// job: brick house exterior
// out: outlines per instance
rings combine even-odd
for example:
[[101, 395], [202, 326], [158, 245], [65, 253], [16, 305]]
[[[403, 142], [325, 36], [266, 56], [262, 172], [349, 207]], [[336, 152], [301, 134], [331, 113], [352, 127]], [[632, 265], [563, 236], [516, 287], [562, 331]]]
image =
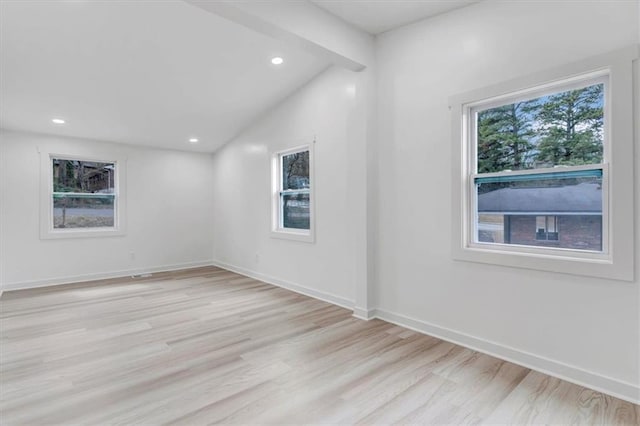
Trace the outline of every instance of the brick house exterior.
[[601, 251], [602, 247], [602, 217], [594, 215], [557, 215], [557, 239], [540, 239], [536, 224], [537, 215], [505, 215], [504, 219], [505, 225], [504, 237], [506, 243], [535, 246], [559, 247]]
[[[599, 184], [590, 183], [552, 187], [532, 187], [504, 188], [478, 195], [478, 210], [479, 216], [501, 217], [502, 229], [498, 232], [479, 232], [479, 242], [497, 242], [522, 245], [552, 247], [600, 251], [602, 250], [602, 191]], [[493, 238], [499, 235], [499, 241]]]

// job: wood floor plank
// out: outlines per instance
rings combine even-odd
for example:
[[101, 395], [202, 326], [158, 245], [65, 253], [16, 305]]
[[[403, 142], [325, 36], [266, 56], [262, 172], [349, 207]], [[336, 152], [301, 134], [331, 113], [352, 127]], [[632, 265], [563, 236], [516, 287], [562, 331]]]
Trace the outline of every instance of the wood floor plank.
[[6, 425], [57, 424], [178, 424], [182, 425], [223, 424], [567, 424], [640, 425], [639, 406], [380, 320], [361, 321], [348, 310], [215, 267], [160, 273], [144, 278], [123, 278], [4, 293], [0, 301], [0, 423]]

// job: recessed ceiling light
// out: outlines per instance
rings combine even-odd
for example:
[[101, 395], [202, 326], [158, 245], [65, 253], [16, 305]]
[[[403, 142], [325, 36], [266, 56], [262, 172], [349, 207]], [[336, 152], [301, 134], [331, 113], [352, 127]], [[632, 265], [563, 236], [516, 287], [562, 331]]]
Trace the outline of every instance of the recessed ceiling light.
[[189, 141], [191, 143], [196, 143], [200, 141], [196, 138], [190, 138]]
[[65, 120], [63, 119], [58, 118], [54, 118], [50, 121], [52, 121], [52, 123], [57, 124], [65, 124]]
[[277, 65], [279, 65], [283, 63], [284, 61], [282, 57], [275, 57], [271, 59], [272, 64]]

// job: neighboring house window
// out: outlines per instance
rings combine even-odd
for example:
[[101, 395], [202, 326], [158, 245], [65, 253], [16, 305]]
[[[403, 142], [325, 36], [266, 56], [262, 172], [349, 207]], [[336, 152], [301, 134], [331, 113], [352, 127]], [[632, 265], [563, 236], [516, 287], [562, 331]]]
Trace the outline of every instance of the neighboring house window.
[[313, 193], [312, 189], [313, 177], [313, 155], [311, 146], [306, 146], [299, 147], [276, 153], [273, 157], [273, 215], [272, 234], [277, 237], [305, 241], [313, 241]]
[[536, 216], [536, 240], [549, 240], [558, 241], [558, 216]]
[[123, 175], [122, 165], [123, 161], [94, 158], [88, 158], [46, 153], [42, 153], [42, 168], [41, 239], [122, 235], [124, 233], [123, 200], [121, 183]]
[[[633, 206], [626, 198], [632, 198], [634, 183], [621, 177], [632, 176], [632, 59], [638, 56], [634, 48], [465, 94], [452, 99], [454, 127], [454, 172], [457, 194], [455, 198], [457, 219], [454, 223], [454, 255], [458, 259], [626, 279], [633, 277], [633, 239], [625, 235], [633, 224]], [[615, 165], [618, 180], [613, 183], [611, 167]]]

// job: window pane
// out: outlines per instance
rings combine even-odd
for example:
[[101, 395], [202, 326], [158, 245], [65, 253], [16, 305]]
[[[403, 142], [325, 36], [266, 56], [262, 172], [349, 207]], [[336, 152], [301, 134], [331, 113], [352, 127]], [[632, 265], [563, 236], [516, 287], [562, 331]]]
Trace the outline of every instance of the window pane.
[[550, 95], [479, 111], [477, 115], [477, 165], [478, 173], [484, 173], [552, 167], [558, 165], [574, 165], [597, 164], [603, 162], [604, 116], [604, 84], [597, 84], [579, 89], [555, 93]]
[[495, 243], [504, 243], [504, 216], [497, 214], [479, 214], [477, 226], [478, 232], [478, 242]]
[[53, 209], [54, 228], [58, 229], [65, 228], [81, 228], [114, 227], [114, 196], [101, 195], [80, 197], [68, 196], [64, 196], [61, 194], [54, 194]]
[[477, 206], [476, 241], [597, 251], [602, 251], [602, 178], [600, 169], [591, 171], [559, 173], [493, 178], [476, 178]]
[[294, 189], [307, 189], [310, 187], [309, 172], [309, 151], [304, 151], [296, 153], [282, 156], [282, 180], [283, 190]]
[[92, 193], [114, 193], [115, 171], [115, 164], [54, 158], [52, 159], [53, 181], [53, 192]]
[[310, 197], [308, 193], [300, 193], [298, 194], [282, 194], [282, 201], [283, 228], [310, 229]]

